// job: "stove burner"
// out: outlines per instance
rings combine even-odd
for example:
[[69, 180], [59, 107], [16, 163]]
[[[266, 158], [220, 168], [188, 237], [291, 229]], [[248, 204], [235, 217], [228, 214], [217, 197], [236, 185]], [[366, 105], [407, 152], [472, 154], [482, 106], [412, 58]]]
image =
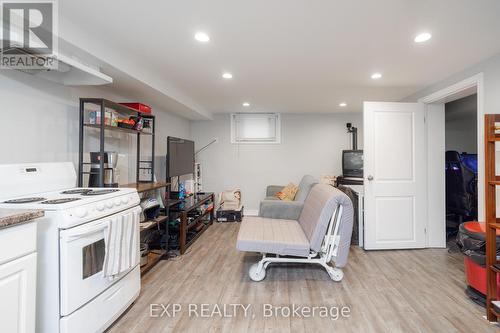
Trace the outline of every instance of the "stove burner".
[[93, 190], [89, 189], [71, 189], [73, 190], [67, 190], [60, 193], [62, 194], [84, 194]]
[[23, 198], [8, 200], [3, 202], [3, 203], [7, 203], [20, 204], [36, 202], [46, 200], [46, 198], [40, 197], [30, 197], [28, 198]]
[[85, 193], [82, 193], [83, 196], [90, 196], [103, 195], [111, 193], [117, 192], [120, 190], [118, 189], [105, 189], [103, 190], [92, 190]]
[[63, 199], [58, 199], [42, 201], [41, 204], [61, 204], [78, 200], [82, 199], [80, 198], [61, 198]]

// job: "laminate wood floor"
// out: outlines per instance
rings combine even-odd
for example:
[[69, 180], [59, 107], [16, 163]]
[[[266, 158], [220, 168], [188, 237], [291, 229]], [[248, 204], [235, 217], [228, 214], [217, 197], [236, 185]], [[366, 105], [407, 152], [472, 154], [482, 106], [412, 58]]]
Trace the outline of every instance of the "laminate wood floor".
[[[161, 262], [144, 277], [140, 296], [124, 315], [108, 331], [113, 333], [166, 332], [390, 332], [499, 332], [499, 326], [488, 323], [483, 317], [485, 310], [468, 299], [464, 292], [465, 287], [462, 254], [449, 252], [445, 249], [404, 250], [396, 251], [364, 251], [355, 246], [351, 248], [349, 262], [344, 271], [345, 275], [342, 283], [333, 282], [322, 268], [310, 265], [282, 266], [269, 266], [264, 282], [252, 282], [247, 275], [249, 266], [258, 260], [258, 254], [242, 253], [234, 249], [239, 223], [216, 223], [208, 229], [192, 247], [189, 252], [178, 259]], [[286, 310], [277, 317], [264, 317], [263, 304], [275, 306], [307, 306], [350, 307], [350, 317], [333, 320], [335, 312], [331, 318], [318, 315], [309, 318], [288, 316]], [[251, 315], [245, 316], [241, 308], [234, 317], [214, 316], [210, 318], [201, 317], [201, 308], [204, 303], [210, 304], [209, 313], [214, 310], [215, 305], [250, 304]], [[159, 306], [153, 306], [152, 317], [150, 304], [162, 304], [169, 310], [161, 316]], [[168, 308], [168, 304], [180, 304], [181, 310], [172, 318], [172, 305]], [[197, 312], [189, 312], [189, 303], [195, 304]], [[225, 309], [228, 316], [234, 313]]]

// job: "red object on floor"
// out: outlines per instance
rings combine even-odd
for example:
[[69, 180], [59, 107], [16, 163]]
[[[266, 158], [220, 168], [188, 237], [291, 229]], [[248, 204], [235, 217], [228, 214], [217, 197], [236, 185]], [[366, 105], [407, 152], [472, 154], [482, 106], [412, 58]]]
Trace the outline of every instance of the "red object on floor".
[[[485, 239], [486, 235], [486, 226], [484, 222], [470, 221], [468, 222], [464, 222], [464, 226], [467, 230], [468, 231], [472, 233], [476, 233], [481, 234]], [[500, 229], [496, 229], [496, 235], [500, 237]]]
[[120, 104], [134, 109], [142, 113], [151, 114], [152, 112], [152, 110], [150, 106], [140, 103], [135, 102], [133, 103], [118, 103]]
[[[469, 257], [465, 255], [464, 261], [467, 284], [484, 295], [486, 295], [487, 289], [487, 277], [486, 268], [476, 263]], [[497, 274], [497, 297], [500, 298], [500, 274]]]
[[[484, 295], [486, 295], [487, 291], [487, 274], [486, 267], [481, 265], [473, 260], [472, 258], [466, 255], [464, 257], [464, 261], [467, 284]], [[486, 225], [482, 222], [472, 221], [470, 222], [466, 222], [463, 224], [465, 229], [472, 235], [476, 236], [475, 238], [484, 240], [486, 236]], [[497, 274], [497, 296], [500, 300], [500, 274]], [[498, 237], [500, 234], [500, 230], [496, 230]]]

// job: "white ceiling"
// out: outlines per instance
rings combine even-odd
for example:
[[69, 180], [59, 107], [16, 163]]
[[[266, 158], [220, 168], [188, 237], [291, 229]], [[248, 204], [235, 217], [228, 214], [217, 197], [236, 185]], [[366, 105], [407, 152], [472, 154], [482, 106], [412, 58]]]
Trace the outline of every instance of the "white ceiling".
[[[495, 0], [298, 0], [209, 0], [157, 1], [111, 0], [59, 1], [60, 35], [112, 64], [135, 73], [145, 82], [153, 82], [192, 104], [194, 109], [199, 108], [214, 113], [247, 111], [300, 112], [333, 112], [360, 111], [364, 100], [397, 101], [439, 80], [500, 52], [500, 1]], [[430, 31], [434, 37], [425, 44], [414, 44], [413, 37], [421, 31]], [[198, 29], [207, 32], [212, 39], [208, 44], [201, 44], [192, 38]], [[222, 71], [230, 71], [235, 78], [228, 81], [221, 78]], [[383, 78], [376, 81], [369, 78], [376, 71], [383, 73]], [[251, 108], [242, 108], [243, 100], [252, 103]], [[348, 107], [342, 108], [337, 105], [345, 101]]]

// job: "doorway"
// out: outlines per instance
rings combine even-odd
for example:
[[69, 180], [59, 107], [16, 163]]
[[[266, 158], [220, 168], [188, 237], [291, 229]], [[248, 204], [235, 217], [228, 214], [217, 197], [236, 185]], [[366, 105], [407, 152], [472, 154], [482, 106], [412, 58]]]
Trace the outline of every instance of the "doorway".
[[478, 177], [477, 156], [477, 149], [478, 145], [477, 134], [477, 92], [470, 95], [451, 101], [445, 103], [445, 167], [446, 197], [445, 201], [446, 205], [446, 240], [448, 246], [452, 246], [458, 231], [459, 225], [466, 221], [477, 220], [478, 208], [478, 194], [477, 181]]
[[[477, 217], [480, 221], [484, 219], [484, 195], [485, 191], [484, 178], [484, 84], [483, 73], [479, 73], [473, 76], [451, 85], [420, 99], [419, 102], [424, 103], [426, 107], [427, 155], [427, 172], [428, 176], [427, 189], [427, 205], [428, 209], [427, 220], [427, 247], [445, 248], [447, 232], [446, 195], [446, 176], [445, 172], [446, 160], [446, 104], [474, 95], [476, 108], [476, 115], [475, 122], [477, 165]], [[453, 142], [452, 134], [448, 132], [448, 141]]]
[[445, 104], [476, 94], [477, 198], [477, 215], [479, 220], [484, 219], [484, 111], [483, 74], [480, 73], [420, 99], [415, 103], [389, 102], [365, 102], [363, 110], [365, 127], [364, 164], [365, 177], [364, 182], [365, 199], [364, 210], [365, 232], [365, 249], [446, 248], [446, 199], [445, 154], [446, 150], [445, 137], [446, 127]]

